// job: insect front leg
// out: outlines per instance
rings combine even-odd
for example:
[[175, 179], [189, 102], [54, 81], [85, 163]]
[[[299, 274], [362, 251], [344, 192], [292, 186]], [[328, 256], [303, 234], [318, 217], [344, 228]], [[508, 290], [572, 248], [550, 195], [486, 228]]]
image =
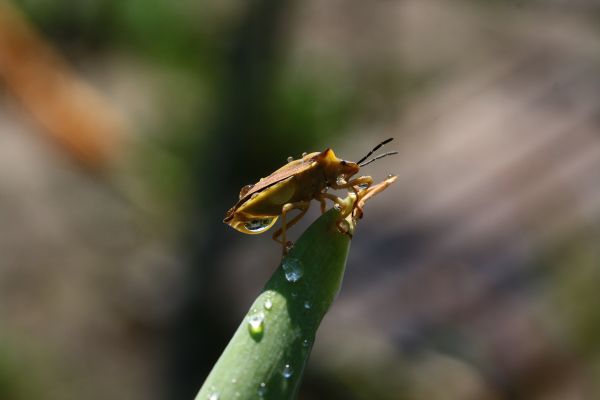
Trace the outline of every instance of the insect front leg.
[[[311, 202], [302, 201], [300, 202], [292, 203], [288, 203], [283, 206], [281, 215], [282, 221], [282, 227], [275, 232], [272, 237], [276, 241], [282, 244], [284, 256], [287, 252], [288, 248], [288, 243], [286, 240], [286, 230], [294, 225], [305, 215], [309, 208]], [[297, 209], [301, 212], [288, 222], [286, 222], [286, 217], [287, 213], [293, 209]], [[277, 238], [281, 235], [281, 240]]]
[[353, 217], [357, 219], [362, 218], [363, 211], [362, 210], [367, 200], [386, 189], [388, 187], [397, 180], [397, 176], [390, 176], [385, 180], [360, 192], [358, 196], [357, 200], [355, 204], [355, 208], [353, 211]]
[[341, 189], [350, 188], [354, 191], [356, 192], [355, 186], [362, 186], [366, 185], [366, 189], [367, 188], [372, 185], [374, 179], [370, 176], [362, 176], [357, 178], [356, 178], [349, 181], [345, 183], [339, 184], [332, 184], [331, 187], [336, 190]]
[[[337, 184], [332, 186], [334, 189], [338, 189], [351, 188], [354, 193], [360, 198], [359, 192], [361, 191], [358, 186], [367, 186], [363, 188], [362, 187], [362, 191], [367, 190], [370, 188], [373, 182], [373, 178], [370, 176], [362, 176], [351, 180], [344, 184], [338, 185]], [[357, 211], [353, 214], [361, 217], [363, 213], [362, 208], [362, 204], [356, 202], [354, 207]]]

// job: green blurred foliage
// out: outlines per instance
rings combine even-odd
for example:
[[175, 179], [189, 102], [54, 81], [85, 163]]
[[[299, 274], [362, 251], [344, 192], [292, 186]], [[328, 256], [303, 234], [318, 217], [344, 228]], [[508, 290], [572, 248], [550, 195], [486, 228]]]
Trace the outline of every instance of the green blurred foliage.
[[[285, 163], [286, 156], [298, 157], [302, 151], [316, 151], [339, 142], [345, 132], [360, 132], [362, 122], [372, 131], [397, 127], [405, 106], [417, 97], [433, 93], [448, 68], [444, 63], [415, 71], [383, 45], [378, 58], [354, 64], [323, 53], [306, 63], [293, 59], [286, 9], [272, 16], [267, 9], [278, 2], [246, 2], [142, 0], [16, 0], [18, 4], [49, 41], [76, 66], [83, 59], [104, 66], [107, 59], [124, 54], [155, 72], [160, 82], [156, 104], [157, 122], [147, 128], [132, 155], [135, 171], [151, 189], [151, 198], [167, 205], [170, 226], [180, 230], [184, 217], [195, 228], [210, 218], [212, 226], [190, 233], [189, 246], [195, 252], [186, 277], [190, 297], [216, 299], [212, 271], [221, 257], [231, 251], [234, 234], [214, 228], [242, 185], [251, 183]], [[469, 332], [473, 328], [449, 317], [450, 321], [429, 328], [415, 346], [432, 352], [410, 359], [410, 355], [364, 350], [338, 370], [308, 371], [317, 397], [327, 390], [336, 398], [399, 398], [417, 387], [427, 393], [447, 390], [444, 384], [428, 387], [428, 379], [452, 376], [446, 373], [461, 364], [468, 378], [471, 366], [484, 374], [494, 366], [484, 351], [485, 344]], [[592, 299], [597, 297], [599, 251], [597, 243], [598, 231], [590, 231], [549, 244], [536, 264], [530, 292], [546, 301], [545, 323], [562, 325], [564, 335], [556, 341], [581, 360], [587, 371], [600, 372], [600, 316]], [[192, 305], [188, 320], [172, 330], [188, 330], [188, 334], [164, 339], [179, 345], [191, 366], [181, 363], [181, 369], [189, 369], [190, 394], [199, 384], [195, 362], [206, 364], [231, 333], [225, 318], [213, 310], [200, 310]], [[35, 391], [35, 375], [12, 341], [0, 341], [0, 399], [42, 398]], [[545, 3], [525, 0], [501, 1], [467, 0], [476, 10], [512, 11]], [[426, 373], [428, 368], [442, 370], [435, 378]], [[201, 355], [195, 347], [201, 341], [207, 349]], [[348, 352], [360, 340], [364, 347], [364, 337], [345, 347]], [[198, 320], [211, 320], [211, 331]], [[205, 301], [211, 309], [215, 303]], [[519, 276], [524, 282], [531, 277]]]
[[17, 341], [2, 334], [0, 337], [0, 399], [22, 400], [38, 398], [42, 398], [40, 391], [41, 383], [39, 376], [39, 366], [34, 362], [34, 359], [28, 351], [18, 345]]
[[596, 240], [600, 236], [600, 232], [590, 232], [586, 231], [558, 243], [551, 247], [544, 256], [541, 265], [545, 272], [550, 272], [547, 276], [549, 284], [549, 294], [554, 316], [564, 324], [563, 330], [569, 345], [573, 347], [576, 352], [581, 358], [589, 361], [600, 360], [600, 315], [596, 307], [596, 303], [588, 301], [592, 299], [600, 299], [598, 292], [598, 282], [600, 282], [600, 271], [597, 266], [600, 259], [600, 249]]
[[[152, 141], [143, 145], [138, 157], [138, 169], [156, 190], [157, 195], [177, 205], [188, 196], [181, 188], [190, 186], [196, 169], [203, 169], [198, 160], [212, 161], [207, 152], [213, 151], [215, 135], [219, 136], [218, 119], [238, 120], [243, 129], [239, 134], [239, 147], [249, 150], [246, 154], [233, 151], [218, 156], [235, 158], [244, 164], [244, 157], [252, 161], [250, 168], [239, 172], [241, 181], [252, 179], [286, 160], [280, 155], [295, 154], [299, 150], [314, 151], [330, 142], [327, 138], [343, 132], [352, 120], [358, 117], [370, 97], [365, 95], [365, 89], [354, 84], [355, 77], [340, 74], [336, 68], [328, 68], [325, 62], [320, 69], [304, 70], [294, 69], [285, 62], [285, 47], [266, 50], [250, 47], [237, 55], [240, 40], [246, 40], [248, 46], [257, 46], [258, 28], [250, 23], [245, 33], [238, 28], [247, 10], [241, 5], [224, 10], [210, 2], [199, 4], [192, 1], [134, 0], [90, 0], [78, 2], [67, 1], [19, 0], [19, 4], [44, 35], [64, 50], [65, 56], [77, 58], [81, 51], [94, 53], [95, 57], [115, 50], [124, 51], [164, 71], [169, 98], [161, 99], [164, 119], [151, 133]], [[249, 110], [237, 110], [230, 100], [239, 94], [255, 95]], [[257, 151], [265, 155], [259, 159], [253, 157]], [[385, 82], [381, 86], [389, 89], [395, 86]], [[253, 68], [260, 74], [268, 74], [261, 77], [254, 75]], [[397, 96], [400, 91], [394, 91], [389, 97]], [[152, 173], [152, 169], [160, 170], [160, 174]], [[332, 85], [332, 78], [340, 85]], [[346, 89], [331, 90], [336, 86]]]

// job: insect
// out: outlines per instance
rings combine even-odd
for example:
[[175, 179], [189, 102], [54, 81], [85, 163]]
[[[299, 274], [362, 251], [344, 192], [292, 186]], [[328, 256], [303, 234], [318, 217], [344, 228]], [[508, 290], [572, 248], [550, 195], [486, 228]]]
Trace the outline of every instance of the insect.
[[[312, 199], [320, 201], [321, 213], [325, 212], [327, 199], [334, 202], [343, 211], [337, 227], [344, 233], [343, 220], [351, 212], [358, 218], [362, 218], [362, 206], [366, 200], [387, 187], [396, 179], [390, 176], [386, 181], [372, 187], [373, 179], [369, 176], [362, 176], [352, 179], [363, 166], [388, 155], [398, 153], [394, 151], [381, 154], [367, 160], [373, 153], [394, 139], [390, 138], [380, 143], [356, 163], [338, 158], [330, 148], [320, 152], [306, 153], [298, 160], [288, 159], [288, 163], [268, 176], [259, 180], [256, 184], [244, 186], [240, 191], [239, 200], [226, 214], [223, 222], [245, 234], [260, 234], [271, 228], [280, 215], [283, 221], [281, 228], [274, 232], [273, 239], [282, 244], [284, 255], [291, 244], [286, 239], [286, 231], [295, 224], [307, 213]], [[330, 189], [350, 189], [357, 195], [350, 210], [346, 210], [347, 206], [340, 198], [326, 191]], [[299, 214], [290, 220], [286, 220], [287, 214], [294, 209], [300, 210]]]

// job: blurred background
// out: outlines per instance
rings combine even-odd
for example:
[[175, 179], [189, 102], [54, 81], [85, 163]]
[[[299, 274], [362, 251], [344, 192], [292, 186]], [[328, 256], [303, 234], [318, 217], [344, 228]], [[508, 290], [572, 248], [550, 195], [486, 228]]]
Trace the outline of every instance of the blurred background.
[[[192, 399], [251, 303], [278, 264], [280, 253], [269, 235], [245, 236], [222, 224], [223, 213], [236, 201], [238, 190], [284, 164], [287, 157], [331, 147], [341, 157], [355, 161], [386, 137], [397, 139], [386, 148], [400, 153], [364, 168], [377, 181], [394, 172], [399, 181], [369, 205], [353, 241], [344, 286], [319, 331], [300, 395], [300, 399], [600, 399], [600, 130], [600, 3], [592, 0], [376, 0], [250, 0], [84, 0], [3, 0], [0, 4], [0, 399]], [[291, 235], [295, 238], [319, 214], [316, 205]]]

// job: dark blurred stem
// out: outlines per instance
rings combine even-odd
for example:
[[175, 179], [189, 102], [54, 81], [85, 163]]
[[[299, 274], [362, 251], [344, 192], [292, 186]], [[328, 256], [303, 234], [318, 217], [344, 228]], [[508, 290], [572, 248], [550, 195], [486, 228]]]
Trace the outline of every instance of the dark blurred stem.
[[[189, 212], [189, 223], [184, 243], [188, 257], [187, 284], [185, 301], [172, 326], [172, 330], [167, 337], [170, 362], [168, 370], [169, 380], [169, 391], [165, 396], [170, 399], [192, 399], [230, 337], [234, 328], [228, 325], [233, 321], [223, 321], [223, 315], [210, 306], [215, 300], [214, 283], [215, 265], [227, 248], [224, 236], [227, 228], [221, 222], [227, 203], [231, 202], [239, 189], [231, 185], [242, 175], [238, 161], [249, 151], [259, 156], [264, 149], [264, 138], [268, 131], [264, 97], [268, 90], [277, 68], [282, 37], [281, 26], [292, 1], [272, 0], [259, 0], [249, 2], [238, 28], [232, 33], [231, 46], [225, 62], [220, 89], [221, 96], [219, 110], [207, 143], [198, 148], [198, 155], [203, 154], [192, 167], [197, 185], [194, 195], [193, 207]], [[220, 184], [206, 186], [207, 178]], [[202, 153], [205, 148], [211, 149], [210, 154]]]

